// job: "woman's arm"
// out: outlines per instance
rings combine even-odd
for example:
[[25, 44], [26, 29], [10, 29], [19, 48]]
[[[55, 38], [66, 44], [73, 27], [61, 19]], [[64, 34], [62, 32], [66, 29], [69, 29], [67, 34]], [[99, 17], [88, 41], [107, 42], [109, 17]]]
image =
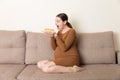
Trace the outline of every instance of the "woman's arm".
[[66, 41], [62, 41], [60, 37], [58, 36], [56, 37], [57, 45], [62, 49], [60, 50], [66, 51], [70, 48], [73, 43], [75, 39], [76, 34], [75, 31], [76, 30], [73, 30], [69, 31], [69, 32], [66, 39], [64, 40]]
[[54, 51], [56, 49], [57, 45], [56, 46], [56, 41], [54, 37], [51, 37], [51, 45]]

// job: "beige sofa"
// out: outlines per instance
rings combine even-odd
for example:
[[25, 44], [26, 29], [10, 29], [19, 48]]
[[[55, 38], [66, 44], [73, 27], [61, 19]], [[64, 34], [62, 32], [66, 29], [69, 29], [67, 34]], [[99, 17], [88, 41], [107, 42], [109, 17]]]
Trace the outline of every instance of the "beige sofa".
[[41, 33], [31, 32], [26, 32], [23, 30], [14, 31], [10, 31], [0, 30], [0, 80], [120, 80], [120, 53], [115, 53], [114, 42], [113, 36], [113, 32], [111, 31], [104, 32], [90, 33], [78, 33], [77, 36], [78, 40], [78, 44], [77, 44], [80, 55], [81, 61], [81, 66], [85, 68], [86, 69], [80, 72], [71, 73], [55, 74], [49, 74], [41, 72], [36, 66], [36, 63], [41, 60], [48, 59], [52, 59], [53, 57], [53, 51], [50, 45], [50, 38], [46, 35]]

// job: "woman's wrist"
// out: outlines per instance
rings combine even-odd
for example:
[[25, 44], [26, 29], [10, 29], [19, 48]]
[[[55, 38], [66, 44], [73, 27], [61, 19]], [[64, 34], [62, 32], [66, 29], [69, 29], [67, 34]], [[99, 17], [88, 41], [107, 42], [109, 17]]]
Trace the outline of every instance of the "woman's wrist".
[[54, 37], [55, 33], [52, 33], [50, 37]]
[[53, 34], [54, 39], [57, 35], [56, 33], [53, 33]]

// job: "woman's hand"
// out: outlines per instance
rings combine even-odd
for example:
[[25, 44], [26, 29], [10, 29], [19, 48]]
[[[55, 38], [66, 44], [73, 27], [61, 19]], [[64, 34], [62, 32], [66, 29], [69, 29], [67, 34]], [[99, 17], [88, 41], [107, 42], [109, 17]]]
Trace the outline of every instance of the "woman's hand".
[[51, 37], [54, 37], [56, 33], [54, 32], [43, 32], [46, 34]]
[[56, 35], [55, 31], [54, 30], [54, 29], [49, 28], [45, 28], [44, 31], [44, 33], [50, 36], [51, 37], [55, 37]]
[[55, 33], [53, 34], [54, 38], [57, 36], [57, 33]]

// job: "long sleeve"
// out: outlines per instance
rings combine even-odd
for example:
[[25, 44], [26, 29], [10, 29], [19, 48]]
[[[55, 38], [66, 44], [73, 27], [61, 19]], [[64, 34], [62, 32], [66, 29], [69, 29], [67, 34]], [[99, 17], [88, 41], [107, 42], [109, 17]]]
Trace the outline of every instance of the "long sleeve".
[[75, 39], [76, 33], [75, 35], [75, 30], [71, 29], [73, 30], [68, 31], [70, 32], [68, 33], [66, 38], [65, 41], [61, 41], [63, 40], [58, 36], [56, 38], [57, 44], [61, 49], [63, 51], [67, 51], [72, 45]]
[[51, 45], [54, 51], [56, 49], [57, 45], [56, 46], [56, 41], [54, 37], [51, 37]]

